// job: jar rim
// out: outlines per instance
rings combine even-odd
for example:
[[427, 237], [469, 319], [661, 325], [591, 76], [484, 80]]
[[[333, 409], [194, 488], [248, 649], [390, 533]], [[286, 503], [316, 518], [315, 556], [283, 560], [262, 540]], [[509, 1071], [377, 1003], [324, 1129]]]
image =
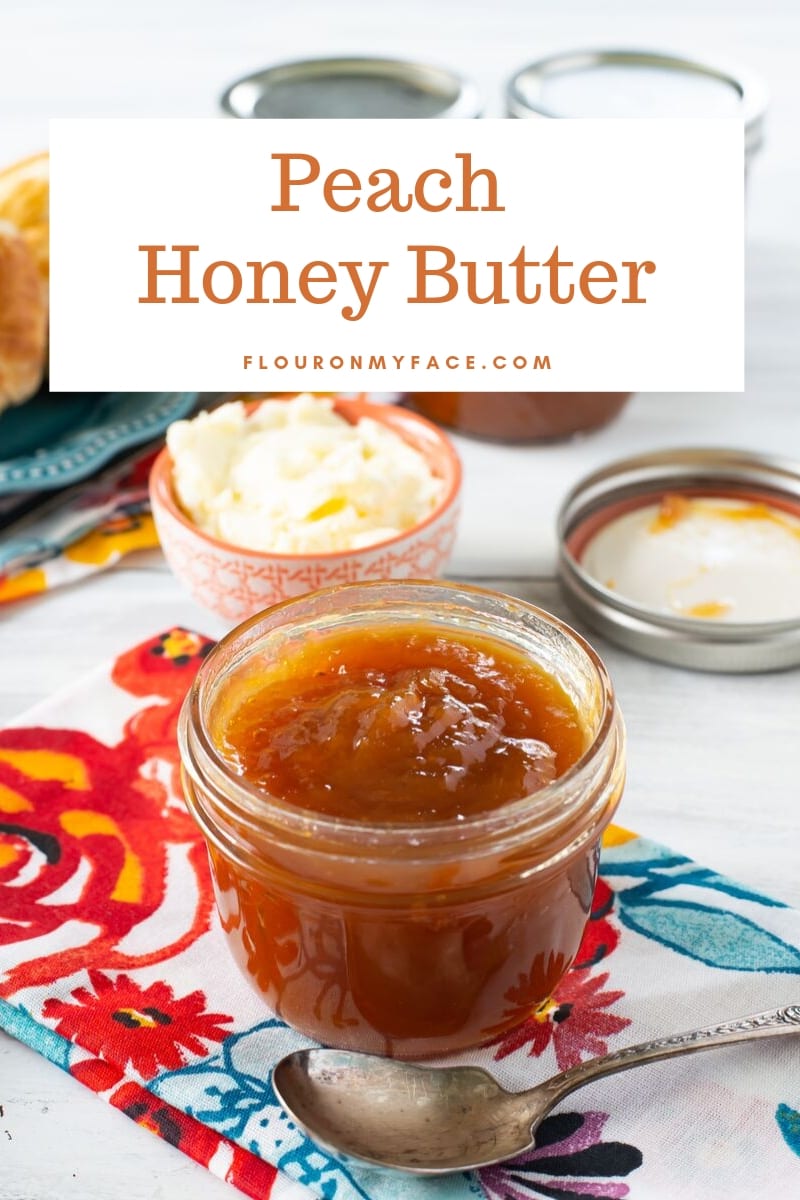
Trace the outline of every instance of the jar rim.
[[[601, 658], [586, 640], [563, 621], [535, 605], [506, 594], [473, 585], [430, 580], [386, 581], [340, 585], [283, 601], [242, 623], [225, 635], [205, 659], [182, 708], [178, 732], [182, 761], [189, 778], [206, 792], [213, 787], [214, 807], [257, 834], [276, 826], [286, 833], [314, 834], [315, 838], [335, 844], [359, 842], [375, 846], [431, 847], [450, 842], [464, 843], [490, 835], [500, 835], [535, 820], [537, 831], [547, 833], [548, 822], [558, 827], [572, 811], [577, 819], [586, 805], [569, 804], [569, 797], [583, 796], [585, 785], [620, 723], [613, 687]], [[509, 609], [529, 615], [551, 627], [577, 647], [589, 665], [599, 688], [601, 704], [598, 719], [590, 741], [580, 758], [554, 781], [535, 791], [489, 811], [458, 818], [416, 824], [333, 817], [297, 807], [271, 795], [235, 773], [217, 747], [204, 721], [203, 702], [215, 676], [215, 667], [267, 614], [274, 616], [313, 601], [341, 597], [346, 610], [346, 598], [355, 594], [362, 598], [388, 591], [399, 597], [412, 588], [421, 599], [464, 596], [467, 600], [501, 602]], [[500, 642], [509, 640], [500, 628], [493, 634]]]

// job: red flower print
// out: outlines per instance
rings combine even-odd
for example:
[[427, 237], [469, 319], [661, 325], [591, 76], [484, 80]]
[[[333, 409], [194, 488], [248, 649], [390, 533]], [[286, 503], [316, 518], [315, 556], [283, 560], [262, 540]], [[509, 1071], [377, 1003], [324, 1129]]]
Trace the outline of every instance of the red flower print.
[[[37, 727], [0, 730], [0, 913], [0, 946], [20, 943], [20, 953], [0, 970], [0, 997], [7, 998], [23, 988], [47, 985], [90, 967], [123, 971], [165, 961], [185, 949], [209, 928], [214, 901], [204, 840], [182, 800], [176, 731], [181, 702], [212, 642], [177, 626], [135, 647], [116, 661], [112, 673], [113, 683], [131, 695], [146, 698], [124, 724], [121, 740], [109, 746], [80, 730]], [[126, 936], [162, 909], [166, 919], [160, 927], [176, 931], [167, 945], [150, 922], [145, 940], [134, 954], [122, 948]], [[173, 851], [187, 862], [193, 876], [191, 892], [178, 892], [169, 863]], [[68, 944], [62, 948], [48, 936], [61, 928], [69, 928]]]
[[591, 968], [595, 966], [616, 948], [620, 937], [619, 931], [609, 920], [614, 904], [614, 893], [604, 879], [598, 878], [593, 898], [591, 913], [572, 970]]
[[179, 1068], [187, 1062], [187, 1053], [203, 1057], [209, 1052], [203, 1041], [222, 1042], [229, 1033], [219, 1025], [232, 1021], [230, 1016], [205, 1012], [205, 995], [199, 990], [176, 1000], [171, 987], [160, 981], [143, 988], [122, 973], [113, 979], [98, 970], [89, 970], [89, 979], [94, 992], [83, 986], [71, 992], [76, 1004], [53, 998], [46, 1000], [42, 1011], [45, 1018], [57, 1021], [56, 1032], [123, 1069], [129, 1063], [145, 1079], [152, 1079], [162, 1067], [171, 1070]]
[[[129, 1082], [124, 1084], [109, 1097], [110, 1103], [139, 1125], [167, 1141], [236, 1187], [252, 1200], [268, 1200], [278, 1173], [276, 1167], [259, 1158], [255, 1154], [232, 1142], [195, 1118], [184, 1113], [156, 1098], [139, 1084]], [[220, 1171], [217, 1151], [224, 1149], [222, 1160], [224, 1167]]]
[[70, 1064], [69, 1071], [72, 1076], [97, 1093], [110, 1093], [105, 1097], [111, 1105], [119, 1109], [138, 1124], [179, 1149], [204, 1166], [210, 1168], [253, 1200], [268, 1200], [277, 1172], [275, 1167], [244, 1148], [235, 1144], [209, 1126], [162, 1101], [140, 1084], [129, 1080], [122, 1083], [124, 1073], [97, 1058]]
[[592, 978], [586, 971], [571, 971], [562, 981], [552, 998], [538, 1006], [524, 1022], [498, 1039], [495, 1061], [504, 1058], [525, 1046], [529, 1046], [529, 1055], [538, 1057], [553, 1042], [558, 1069], [565, 1070], [590, 1057], [608, 1052], [607, 1038], [620, 1032], [630, 1024], [630, 1020], [606, 1010], [625, 994], [622, 990], [603, 991], [609, 977], [608, 972]]
[[112, 671], [112, 680], [120, 687], [136, 696], [158, 696], [165, 700], [183, 699], [201, 662], [213, 647], [214, 642], [178, 625], [122, 654], [115, 662]]

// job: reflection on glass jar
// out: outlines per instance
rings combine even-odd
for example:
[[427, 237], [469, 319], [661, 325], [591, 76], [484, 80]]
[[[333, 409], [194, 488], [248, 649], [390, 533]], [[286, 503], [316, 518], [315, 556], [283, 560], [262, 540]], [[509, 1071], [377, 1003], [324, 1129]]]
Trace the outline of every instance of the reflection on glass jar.
[[[297, 1029], [328, 1044], [409, 1058], [444, 1053], [475, 1045], [518, 1024], [553, 991], [576, 954], [592, 902], [600, 837], [620, 798], [624, 776], [624, 731], [607, 674], [594, 652], [566, 626], [532, 606], [506, 596], [451, 584], [391, 582], [321, 591], [275, 607], [232, 632], [207, 659], [182, 713], [180, 735], [187, 803], [207, 838], [222, 926], [238, 965], [272, 1010]], [[452, 636], [492, 637], [557, 681], [580, 718], [585, 747], [573, 765], [537, 792], [461, 818], [403, 823], [326, 814], [281, 801], [236, 772], [220, 751], [220, 730], [272, 658], [285, 664], [293, 649], [345, 629], [358, 633], [416, 623], [443, 639]]]

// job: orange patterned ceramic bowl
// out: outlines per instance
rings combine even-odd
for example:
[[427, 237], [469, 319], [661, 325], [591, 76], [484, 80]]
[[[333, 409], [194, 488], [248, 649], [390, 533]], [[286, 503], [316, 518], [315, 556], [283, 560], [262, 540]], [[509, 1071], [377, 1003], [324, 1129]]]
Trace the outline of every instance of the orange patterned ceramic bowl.
[[167, 448], [160, 453], [151, 470], [150, 491], [152, 510], [163, 551], [174, 574], [187, 587], [196, 600], [233, 625], [282, 600], [336, 584], [391, 579], [419, 579], [436, 577], [444, 570], [453, 548], [460, 508], [461, 464], [448, 436], [424, 418], [405, 409], [358, 400], [335, 400], [335, 411], [352, 423], [367, 416], [389, 427], [424, 456], [432, 473], [444, 481], [443, 497], [428, 517], [395, 537], [358, 549], [303, 555], [246, 549], [220, 540], [199, 529], [182, 510], [177, 501], [172, 484], [172, 461]]

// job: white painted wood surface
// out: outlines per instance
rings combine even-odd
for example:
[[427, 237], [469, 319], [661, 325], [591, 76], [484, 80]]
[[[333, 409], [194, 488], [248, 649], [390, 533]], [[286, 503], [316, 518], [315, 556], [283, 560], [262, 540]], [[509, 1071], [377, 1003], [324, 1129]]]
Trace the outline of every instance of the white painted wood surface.
[[[553, 516], [558, 500], [576, 478], [598, 464], [631, 451], [680, 444], [729, 444], [800, 455], [800, 176], [796, 130], [800, 119], [796, 66], [800, 43], [800, 11], [795, 0], [674, 0], [657, 5], [628, 0], [564, 0], [552, 5], [510, 0], [491, 6], [472, 0], [408, 0], [396, 7], [363, 0], [266, 0], [138, 0], [137, 4], [109, 5], [99, 0], [3, 0], [0, 36], [0, 163], [46, 144], [49, 115], [210, 115], [225, 83], [269, 61], [340, 51], [418, 56], [459, 67], [482, 85], [489, 113], [499, 113], [502, 80], [527, 58], [576, 45], [660, 46], [743, 63], [765, 76], [772, 93], [767, 146], [752, 168], [748, 199], [748, 389], [745, 396], [649, 396], [636, 398], [621, 421], [603, 434], [568, 446], [514, 450], [462, 442], [467, 477], [464, 520], [452, 574], [492, 579], [493, 584], [562, 611], [552, 577]], [[742, 679], [690, 674], [638, 660], [598, 642], [616, 682], [629, 728], [630, 777], [621, 820], [794, 904], [800, 904], [797, 852], [800, 821], [800, 672]], [[227, 1186], [144, 1132], [32, 1052], [0, 1034], [0, 1200], [105, 1200], [122, 1192], [130, 1200], [190, 1195], [199, 1200], [233, 1195]], [[168, 624], [180, 622], [216, 635], [221, 626], [184, 596], [156, 554], [146, 554], [77, 588], [0, 611], [0, 724], [96, 663]]]

